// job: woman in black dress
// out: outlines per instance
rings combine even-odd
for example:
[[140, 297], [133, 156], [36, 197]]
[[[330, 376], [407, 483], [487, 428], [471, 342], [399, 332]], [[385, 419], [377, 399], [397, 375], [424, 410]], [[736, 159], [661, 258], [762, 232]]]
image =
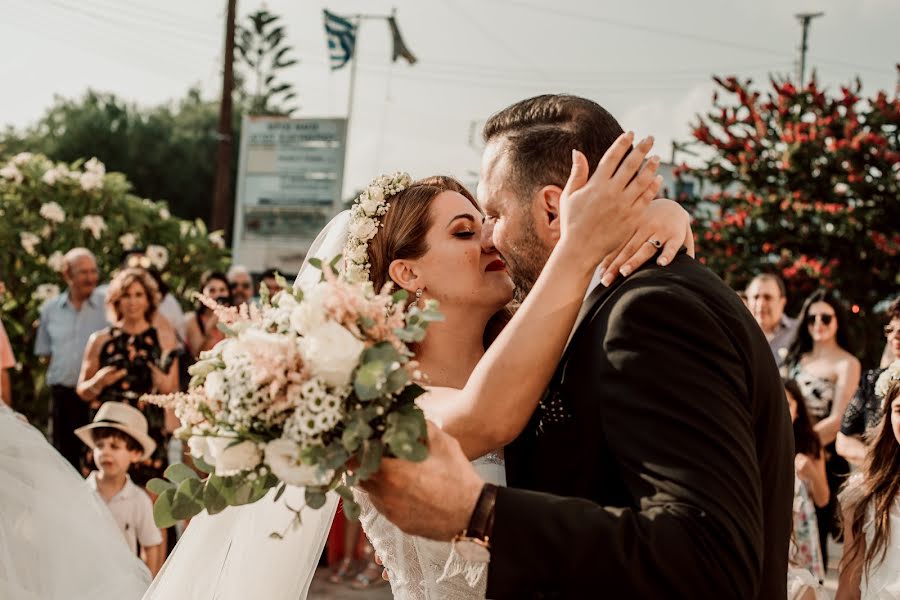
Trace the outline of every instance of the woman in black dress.
[[132, 467], [131, 476], [137, 485], [144, 486], [150, 478], [161, 476], [166, 467], [166, 437], [176, 420], [159, 407], [143, 403], [140, 399], [146, 393], [169, 393], [177, 391], [178, 385], [177, 359], [173, 353], [177, 350], [177, 341], [171, 331], [159, 331], [151, 325], [159, 303], [159, 292], [154, 280], [144, 269], [128, 268], [121, 271], [110, 283], [106, 301], [112, 326], [93, 334], [86, 349], [77, 389], [78, 395], [96, 409], [104, 402], [112, 400], [126, 402], [142, 410], [148, 421], [150, 434], [157, 443], [157, 450], [151, 458]]

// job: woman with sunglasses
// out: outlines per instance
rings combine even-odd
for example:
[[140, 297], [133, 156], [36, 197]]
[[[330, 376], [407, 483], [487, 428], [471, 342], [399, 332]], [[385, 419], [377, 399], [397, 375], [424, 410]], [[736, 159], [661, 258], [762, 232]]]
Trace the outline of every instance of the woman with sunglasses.
[[820, 289], [809, 296], [804, 303], [800, 316], [800, 325], [790, 346], [786, 360], [790, 375], [797, 383], [805, 399], [813, 428], [826, 452], [826, 472], [832, 499], [827, 506], [816, 509], [823, 561], [827, 566], [827, 535], [833, 529], [836, 493], [849, 471], [849, 464], [836, 452], [834, 443], [845, 411], [857, 388], [861, 371], [860, 362], [850, 351], [847, 323], [841, 305], [830, 291]]

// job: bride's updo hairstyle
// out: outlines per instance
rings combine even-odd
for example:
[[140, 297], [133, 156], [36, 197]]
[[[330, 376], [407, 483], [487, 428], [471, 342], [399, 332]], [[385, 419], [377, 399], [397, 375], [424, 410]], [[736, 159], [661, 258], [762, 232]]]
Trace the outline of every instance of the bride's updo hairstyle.
[[447, 191], [456, 192], [467, 198], [480, 213], [481, 209], [472, 194], [458, 181], [448, 176], [434, 176], [417, 181], [401, 192], [388, 199], [390, 206], [382, 220], [383, 225], [368, 244], [368, 255], [370, 267], [369, 276], [377, 292], [390, 280], [389, 267], [394, 260], [403, 259], [413, 260], [422, 257], [429, 249], [425, 238], [433, 223], [431, 212], [432, 201], [441, 193]]

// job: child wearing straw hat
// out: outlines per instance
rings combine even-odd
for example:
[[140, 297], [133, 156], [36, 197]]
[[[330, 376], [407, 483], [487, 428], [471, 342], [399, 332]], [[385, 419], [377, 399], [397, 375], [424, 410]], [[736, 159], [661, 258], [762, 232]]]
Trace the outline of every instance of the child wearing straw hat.
[[148, 434], [147, 420], [139, 410], [123, 402], [107, 401], [100, 407], [92, 423], [75, 430], [75, 434], [93, 450], [93, 457], [97, 470], [91, 472], [87, 479], [88, 484], [105, 502], [121, 530], [132, 552], [137, 553], [140, 544], [141, 557], [155, 577], [162, 564], [163, 557], [162, 534], [154, 523], [152, 503], [147, 493], [132, 482], [127, 472], [131, 465], [151, 456], [157, 445]]

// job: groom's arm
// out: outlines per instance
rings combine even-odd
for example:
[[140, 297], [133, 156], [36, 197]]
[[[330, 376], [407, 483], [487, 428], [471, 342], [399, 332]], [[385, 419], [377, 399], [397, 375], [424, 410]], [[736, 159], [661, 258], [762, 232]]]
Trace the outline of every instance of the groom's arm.
[[596, 340], [585, 361], [594, 374], [586, 402], [603, 403], [604, 423], [597, 425], [597, 435], [604, 435], [638, 509], [604, 507], [583, 499], [566, 498], [514, 489], [499, 490], [494, 517], [488, 598], [520, 598], [537, 590], [572, 597], [573, 592], [593, 589], [607, 597], [638, 598], [755, 598], [763, 562], [763, 515], [760, 479], [744, 367], [727, 333], [699, 300], [645, 282], [626, 282], [606, 332], [588, 331]]

